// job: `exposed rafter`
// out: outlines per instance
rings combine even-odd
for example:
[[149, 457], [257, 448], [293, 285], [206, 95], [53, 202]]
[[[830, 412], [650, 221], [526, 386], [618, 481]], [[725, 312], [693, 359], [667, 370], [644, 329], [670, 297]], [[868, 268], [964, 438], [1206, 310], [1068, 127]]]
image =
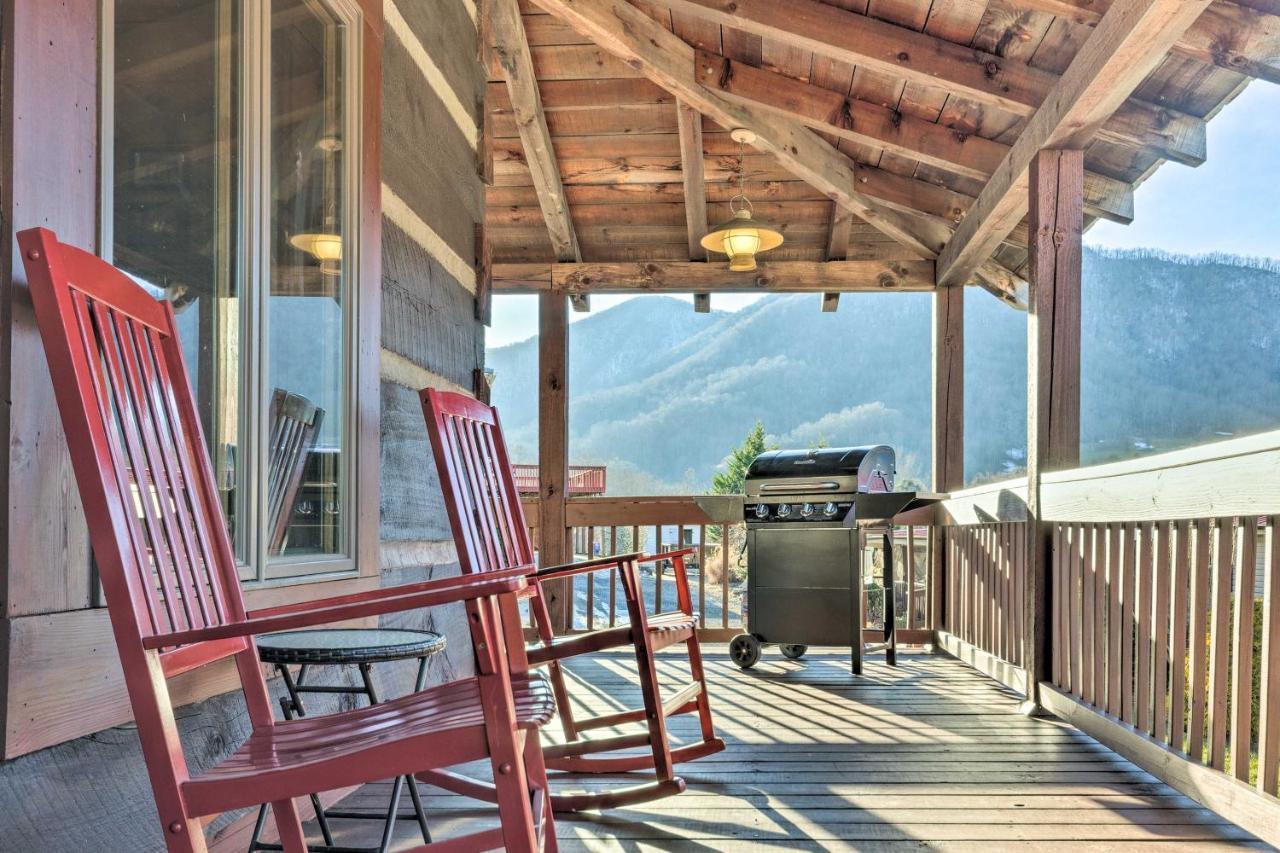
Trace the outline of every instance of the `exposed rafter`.
[[[491, 0], [488, 18], [495, 56], [502, 69], [527, 164], [530, 169], [555, 257], [566, 262], [581, 261], [582, 257], [562, 184], [521, 14], [517, 0]], [[588, 310], [586, 302], [574, 301], [575, 310]]]
[[[841, 138], [914, 159], [963, 177], [988, 180], [1009, 150], [1008, 144], [974, 135], [961, 134], [944, 125], [905, 114], [872, 102], [853, 99], [831, 90], [706, 51], [697, 52], [699, 80], [706, 85], [718, 89], [734, 100], [750, 103], [797, 119], [807, 126]], [[1133, 189], [1128, 183], [1094, 173], [1086, 173], [1086, 213], [1123, 224], [1132, 222], [1134, 214]]]
[[[831, 261], [845, 260], [848, 255], [851, 234], [852, 216], [842, 208], [833, 204], [832, 208], [825, 253], [826, 260]], [[823, 293], [822, 310], [825, 312], [835, 312], [838, 308], [840, 292], [835, 291]]]
[[1043, 106], [1036, 112], [966, 216], [938, 260], [938, 282], [942, 286], [964, 284], [1025, 215], [1028, 207], [1029, 166], [1041, 149], [1081, 148], [1164, 56], [1171, 46], [1212, 0], [1117, 0], [1076, 56]]
[[724, 293], [789, 292], [800, 293], [914, 291], [932, 291], [934, 287], [934, 263], [926, 260], [905, 259], [899, 260], [813, 262], [809, 261], [760, 261], [758, 269], [748, 273], [731, 273], [725, 265], [696, 262], [664, 261], [558, 264], [539, 263], [493, 264], [493, 286], [496, 293], [527, 293], [561, 291], [567, 294], [648, 292], [655, 293]]
[[699, 242], [708, 230], [703, 154], [702, 117], [698, 112], [681, 102], [678, 106], [678, 128], [685, 213], [690, 260], [697, 261], [706, 259], [706, 252]]
[[[789, 46], [927, 86], [939, 87], [976, 104], [998, 108], [1019, 116], [1030, 116], [1044, 101], [1059, 78], [1048, 71], [815, 0], [661, 0], [673, 10], [757, 35]], [[1136, 99], [1128, 102], [1098, 131], [1099, 137], [1123, 145], [1152, 148], [1165, 158], [1192, 165], [1202, 163], [1206, 155], [1205, 122], [1198, 118]]]
[[[606, 50], [723, 127], [749, 127], [757, 133], [757, 147], [774, 155], [779, 164], [920, 257], [931, 260], [950, 237], [951, 229], [944, 224], [894, 210], [861, 192], [854, 164], [809, 129], [752, 106], [735, 103], [699, 84], [695, 75], [693, 47], [623, 0], [535, 0], [536, 4], [559, 18]], [[988, 260], [990, 278], [1012, 283], [1018, 277]], [[1013, 302], [1014, 288], [996, 294]]]
[[[1212, 4], [1172, 47], [1170, 52], [1273, 83], [1280, 83], [1280, 67], [1254, 60], [1246, 48], [1255, 44], [1274, 45], [1280, 36], [1280, 16], [1222, 0]], [[1045, 12], [1081, 25], [1096, 26], [1111, 5], [1112, 0], [1017, 0], [1020, 7]]]

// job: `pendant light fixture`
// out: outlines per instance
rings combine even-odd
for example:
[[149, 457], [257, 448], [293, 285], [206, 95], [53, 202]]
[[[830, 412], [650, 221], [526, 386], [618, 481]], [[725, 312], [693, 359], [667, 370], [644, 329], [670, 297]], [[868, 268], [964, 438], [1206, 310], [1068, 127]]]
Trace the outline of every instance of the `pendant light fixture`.
[[753, 271], [757, 268], [756, 255], [780, 246], [784, 240], [783, 235], [775, 228], [752, 218], [752, 205], [745, 194], [745, 145], [754, 143], [756, 136], [755, 132], [742, 128], [731, 130], [731, 138], [739, 143], [739, 191], [730, 200], [731, 218], [712, 229], [699, 243], [709, 251], [723, 253], [729, 257], [729, 270], [737, 272]]

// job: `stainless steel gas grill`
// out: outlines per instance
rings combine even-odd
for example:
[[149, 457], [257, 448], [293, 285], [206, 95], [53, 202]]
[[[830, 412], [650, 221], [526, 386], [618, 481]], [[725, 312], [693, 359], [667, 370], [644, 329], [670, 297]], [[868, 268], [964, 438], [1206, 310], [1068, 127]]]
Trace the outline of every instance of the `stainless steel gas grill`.
[[[860, 675], [864, 653], [885, 650], [888, 664], [896, 664], [892, 533], [895, 516], [937, 501], [939, 496], [894, 491], [896, 461], [892, 447], [877, 446], [771, 451], [757, 457], [747, 472], [744, 503], [748, 551], [747, 632], [731, 640], [730, 656], [742, 669], [755, 665], [765, 643], [778, 643], [784, 656], [795, 660], [813, 645], [850, 645], [853, 672]], [[877, 535], [883, 548], [885, 587], [885, 639], [881, 643], [863, 644], [864, 554]]]

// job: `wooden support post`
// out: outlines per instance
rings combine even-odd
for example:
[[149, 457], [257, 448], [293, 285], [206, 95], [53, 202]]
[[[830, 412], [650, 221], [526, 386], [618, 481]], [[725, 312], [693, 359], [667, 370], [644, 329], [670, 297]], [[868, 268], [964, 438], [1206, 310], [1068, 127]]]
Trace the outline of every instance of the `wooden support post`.
[[1083, 212], [1083, 152], [1079, 150], [1043, 150], [1033, 158], [1030, 171], [1031, 294], [1028, 321], [1028, 532], [1024, 566], [1025, 576], [1024, 663], [1029, 676], [1028, 709], [1038, 705], [1038, 684], [1048, 676], [1051, 650], [1049, 644], [1051, 555], [1048, 525], [1041, 521], [1041, 476], [1047, 471], [1075, 466], [1079, 461], [1080, 377], [1080, 321]]
[[[932, 463], [933, 489], [938, 492], [946, 492], [963, 487], [964, 402], [963, 385], [964, 353], [964, 288], [953, 287], [936, 289], [933, 299], [933, 374]], [[943, 594], [947, 570], [943, 531], [935, 528], [932, 532], [930, 554], [930, 626], [936, 631], [942, 628], [947, 602]]]
[[947, 492], [963, 487], [964, 413], [964, 289], [960, 287], [939, 288], [934, 295], [933, 328], [933, 485], [936, 492]]
[[[539, 562], [542, 567], [567, 563], [572, 559], [566, 505], [568, 473], [568, 301], [562, 293], [542, 293], [539, 298], [539, 466], [540, 483], [538, 511], [539, 537]], [[572, 617], [572, 579], [554, 581], [545, 585], [553, 628], [558, 633], [569, 630]]]

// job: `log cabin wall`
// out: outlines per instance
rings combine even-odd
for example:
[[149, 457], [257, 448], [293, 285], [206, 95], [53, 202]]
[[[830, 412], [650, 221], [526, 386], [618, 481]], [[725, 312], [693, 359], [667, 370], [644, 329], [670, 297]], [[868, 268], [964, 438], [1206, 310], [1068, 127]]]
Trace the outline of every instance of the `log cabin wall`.
[[[0, 250], [0, 378], [10, 403], [0, 414], [9, 460], [0, 484], [6, 515], [0, 527], [0, 703], [5, 749], [0, 767], [0, 813], [5, 815], [2, 849], [140, 851], [164, 849], [104, 610], [96, 607], [84, 525], [12, 234], [42, 224], [69, 242], [98, 249], [99, 98], [99, 0], [44, 4], [3, 0], [0, 24], [0, 197], [9, 238]], [[263, 590], [251, 596], [251, 606], [444, 576], [458, 569], [416, 395], [424, 385], [469, 390], [483, 365], [483, 331], [477, 318], [474, 263], [483, 196], [478, 153], [485, 78], [478, 56], [478, 11], [474, 0], [360, 0], [365, 12], [363, 236], [365, 248], [362, 282], [381, 282], [361, 325], [361, 371], [372, 370], [373, 406], [360, 413], [375, 464], [362, 466], [379, 545], [361, 554], [376, 563], [355, 580]], [[247, 735], [244, 709], [230, 672], [213, 667], [173, 682], [180, 727], [193, 773], [222, 757]], [[430, 676], [437, 681], [470, 671], [470, 641], [456, 611], [399, 616], [397, 626], [434, 628], [449, 637], [449, 650], [432, 661]], [[208, 827], [213, 850], [244, 850], [250, 827], [244, 815], [223, 815]], [[412, 682], [412, 666], [375, 671], [383, 695], [404, 691]]]

